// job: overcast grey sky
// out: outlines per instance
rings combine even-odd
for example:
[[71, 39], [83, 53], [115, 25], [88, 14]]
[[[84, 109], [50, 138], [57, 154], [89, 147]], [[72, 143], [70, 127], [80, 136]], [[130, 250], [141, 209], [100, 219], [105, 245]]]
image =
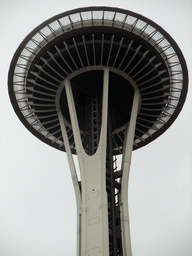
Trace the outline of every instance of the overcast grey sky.
[[0, 118], [1, 122], [0, 165], [0, 256], [62, 256], [67, 255], [72, 256], [76, 255], [76, 213], [75, 196], [65, 153], [59, 151], [50, 147], [39, 140], [28, 131], [19, 120], [14, 112], [9, 99], [7, 89], [7, 78], [9, 66], [13, 55], [20, 43], [31, 30], [47, 19], [62, 12], [79, 7], [98, 5], [112, 6], [127, 9], [141, 14], [151, 19], [161, 26], [175, 39], [185, 56], [189, 72], [189, 90], [187, 99], [181, 114], [169, 129], [155, 141], [145, 147], [133, 152], [132, 162], [129, 186], [129, 206], [132, 246], [133, 256], [192, 256], [192, 94], [191, 85], [192, 63], [192, 0], [186, 0], [101, 0], [94, 1], [90, 0], [75, 1], [53, 0], [0, 0], [0, 44], [1, 48], [0, 55], [0, 70], [1, 86], [0, 101], [1, 107]]

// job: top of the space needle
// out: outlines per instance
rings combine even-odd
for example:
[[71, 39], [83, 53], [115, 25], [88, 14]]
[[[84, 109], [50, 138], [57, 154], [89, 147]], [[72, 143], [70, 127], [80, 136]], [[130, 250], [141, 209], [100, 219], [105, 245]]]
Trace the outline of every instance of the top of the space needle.
[[8, 82], [10, 98], [16, 113], [25, 126], [37, 137], [46, 143], [60, 150], [65, 150], [56, 108], [56, 104], [59, 104], [64, 117], [72, 152], [75, 153], [74, 139], [66, 101], [65, 91], [60, 92], [60, 99], [56, 97], [61, 84], [67, 77], [71, 80], [72, 88], [83, 142], [86, 136], [86, 106], [85, 99], [88, 94], [100, 94], [102, 85], [103, 67], [108, 67], [110, 72], [109, 89], [109, 100], [110, 108], [113, 118], [113, 128], [112, 132], [114, 143], [114, 151], [118, 154], [122, 153], [125, 127], [129, 122], [134, 90], [138, 89], [140, 93], [140, 105], [137, 120], [134, 141], [134, 149], [140, 148], [155, 139], [168, 129], [180, 113], [186, 97], [188, 85], [188, 73], [184, 57], [176, 42], [165, 30], [152, 21], [140, 15], [127, 10], [109, 7], [88, 7], [73, 10], [57, 15], [46, 21], [33, 30], [23, 41], [18, 48], [13, 58], [10, 68]]

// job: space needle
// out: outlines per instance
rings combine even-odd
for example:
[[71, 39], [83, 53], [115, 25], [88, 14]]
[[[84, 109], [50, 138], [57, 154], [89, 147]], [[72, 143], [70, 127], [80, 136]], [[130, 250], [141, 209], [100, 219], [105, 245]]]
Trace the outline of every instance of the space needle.
[[[44, 22], [32, 31], [21, 43], [14, 55], [11, 63], [8, 78], [8, 86], [11, 102], [18, 117], [28, 130], [43, 142], [57, 149], [66, 152], [73, 182], [76, 197], [77, 211], [77, 256], [132, 256], [128, 206], [128, 183], [132, 151], [141, 148], [160, 136], [170, 127], [180, 113], [186, 98], [188, 83], [188, 75], [186, 63], [182, 53], [174, 39], [160, 26], [143, 16], [127, 10], [109, 7], [86, 7], [65, 12], [55, 16]], [[77, 155], [80, 173], [78, 177], [73, 155]], [[117, 165], [117, 155], [122, 155], [121, 166]]]

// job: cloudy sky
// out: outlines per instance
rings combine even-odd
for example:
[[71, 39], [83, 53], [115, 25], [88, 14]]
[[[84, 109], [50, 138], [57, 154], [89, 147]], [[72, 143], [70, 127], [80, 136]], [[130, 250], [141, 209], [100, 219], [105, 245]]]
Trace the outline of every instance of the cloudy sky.
[[159, 138], [145, 147], [133, 152], [132, 162], [129, 186], [129, 207], [133, 256], [192, 256], [192, 92], [191, 85], [192, 63], [192, 0], [186, 0], [101, 0], [94, 1], [90, 0], [75, 1], [53, 0], [0, 0], [0, 44], [1, 48], [0, 55], [0, 73], [1, 83], [0, 104], [1, 108], [0, 115], [1, 124], [0, 163], [0, 256], [74, 256], [76, 252], [76, 213], [75, 196], [65, 153], [59, 151], [50, 147], [39, 140], [28, 131], [19, 120], [14, 112], [9, 99], [7, 88], [7, 79], [9, 67], [12, 57], [18, 46], [27, 34], [34, 28], [47, 19], [62, 12], [79, 7], [98, 5], [112, 6], [127, 9], [141, 14], [153, 20], [161, 26], [175, 39], [185, 56], [189, 72], [189, 90], [187, 99], [181, 114], [169, 129]]

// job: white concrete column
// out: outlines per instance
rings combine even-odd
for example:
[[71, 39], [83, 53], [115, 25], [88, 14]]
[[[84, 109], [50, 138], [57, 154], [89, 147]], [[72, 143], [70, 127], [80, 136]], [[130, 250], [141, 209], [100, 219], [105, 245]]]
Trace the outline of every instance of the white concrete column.
[[77, 213], [77, 256], [80, 256], [80, 247], [81, 229], [81, 212], [82, 214], [81, 208], [82, 210], [81, 194], [79, 186], [77, 174], [76, 169], [73, 158], [69, 142], [63, 116], [60, 108], [59, 99], [61, 91], [63, 88], [63, 86], [62, 85], [59, 91], [58, 89], [56, 100], [56, 107], [60, 124], [62, 134], [66, 152], [70, 169], [72, 179], [74, 187], [76, 197]]
[[138, 111], [140, 101], [140, 97], [139, 90], [135, 90], [134, 96], [130, 121], [128, 126], [126, 132], [124, 143], [124, 147], [122, 159], [122, 168], [123, 172], [121, 180], [121, 188], [120, 205], [121, 220], [122, 240], [123, 252], [123, 256], [132, 256], [131, 244], [130, 231], [129, 219], [128, 206], [128, 182], [130, 169], [132, 152], [134, 139], [135, 130], [136, 122]]
[[109, 71], [109, 68], [104, 68], [103, 93], [102, 116], [102, 122], [99, 146], [95, 154], [91, 156], [87, 155], [84, 150], [81, 141], [79, 126], [76, 113], [70, 81], [66, 78], [65, 82], [65, 86], [68, 104], [72, 127], [79, 164], [81, 176], [81, 195], [82, 205], [81, 228], [81, 235], [80, 240], [81, 256], [109, 256], [109, 245], [108, 222], [108, 208], [106, 186], [106, 158], [107, 136], [107, 124], [108, 102]]

